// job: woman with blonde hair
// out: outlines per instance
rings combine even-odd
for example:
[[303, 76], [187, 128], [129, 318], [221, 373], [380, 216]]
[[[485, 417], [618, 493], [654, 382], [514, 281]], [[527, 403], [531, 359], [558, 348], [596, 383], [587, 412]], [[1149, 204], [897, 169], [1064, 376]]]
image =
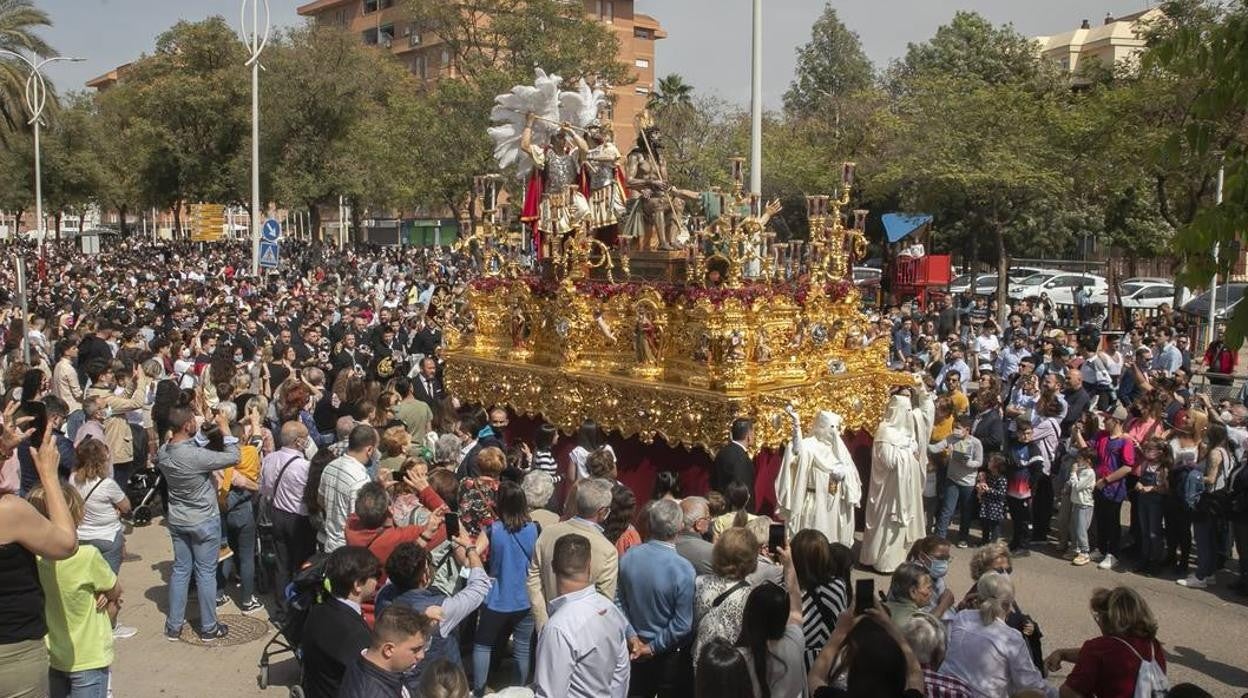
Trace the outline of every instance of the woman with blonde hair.
[[1026, 690], [1040, 691], [1047, 696], [1057, 696], [1057, 691], [1049, 686], [1033, 662], [1027, 642], [1022, 633], [1006, 624], [1005, 620], [1011, 613], [1014, 606], [1014, 588], [1009, 575], [989, 571], [976, 582], [976, 607], [957, 612], [949, 625], [948, 652], [941, 670], [978, 689], [976, 695], [992, 698], [1011, 696]]
[[1157, 639], [1158, 623], [1150, 608], [1140, 595], [1130, 587], [1122, 586], [1111, 590], [1097, 589], [1092, 592], [1090, 603], [1092, 614], [1102, 634], [1083, 643], [1080, 648], [1058, 649], [1047, 658], [1046, 663], [1050, 671], [1058, 671], [1064, 662], [1075, 663], [1074, 667], [1061, 688], [1062, 698], [1080, 698], [1084, 696], [1097, 696], [1101, 698], [1130, 698], [1134, 695], [1142, 664], [1146, 661], [1155, 663], [1164, 674], [1166, 659], [1161, 643]]

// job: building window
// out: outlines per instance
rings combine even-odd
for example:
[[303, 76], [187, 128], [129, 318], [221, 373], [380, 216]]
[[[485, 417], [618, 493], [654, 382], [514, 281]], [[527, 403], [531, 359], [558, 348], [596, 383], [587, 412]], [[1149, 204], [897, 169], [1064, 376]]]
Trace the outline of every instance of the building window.
[[634, 37], [638, 39], [649, 40], [653, 38], [650, 30], [643, 28], [634, 28]]
[[376, 28], [371, 28], [362, 32], [362, 40], [365, 45], [377, 45], [378, 41], [378, 32]]
[[387, 24], [380, 27], [380, 43], [387, 48], [391, 46], [394, 38], [394, 28], [393, 24]]
[[614, 0], [597, 0], [597, 6], [598, 16], [601, 21], [608, 23], [613, 23], [614, 17]]
[[420, 79], [427, 79], [427, 63], [426, 56], [422, 54], [417, 54], [413, 60], [413, 71]]
[[441, 51], [440, 64], [440, 71], [449, 76], [454, 76], [455, 72], [451, 53], [450, 53], [449, 49], [444, 47]]
[[648, 69], [650, 66], [650, 60], [642, 58], [636, 58], [635, 61], [635, 67], [642, 69]]
[[416, 30], [413, 26], [409, 25], [407, 30], [409, 39], [409, 46], [415, 47], [421, 45], [422, 39], [420, 32]]
[[363, 0], [362, 9], [364, 14], [368, 14], [377, 11], [379, 8], [379, 0]]

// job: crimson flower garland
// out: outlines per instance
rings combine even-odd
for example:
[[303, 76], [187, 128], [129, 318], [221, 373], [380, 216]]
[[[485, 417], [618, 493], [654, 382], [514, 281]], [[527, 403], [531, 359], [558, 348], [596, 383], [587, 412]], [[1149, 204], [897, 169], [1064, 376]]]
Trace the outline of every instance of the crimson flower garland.
[[[804, 305], [810, 289], [809, 285], [792, 283], [747, 285], [740, 288], [707, 288], [676, 283], [635, 281], [615, 283], [590, 280], [574, 281], [578, 293], [598, 301], [606, 301], [618, 296], [635, 297], [648, 288], [659, 292], [665, 304], [670, 305], [683, 301], [691, 305], [706, 298], [713, 307], [719, 307], [728, 299], [736, 299], [746, 306], [756, 301], [780, 297], [792, 298], [798, 305]], [[533, 298], [554, 299], [560, 291], [559, 282], [528, 276], [515, 280], [496, 278], [480, 278], [471, 282], [471, 288], [484, 293], [492, 293], [516, 283], [526, 283]], [[853, 287], [849, 281], [842, 280], [828, 284], [825, 288], [825, 295], [833, 302], [844, 299]]]

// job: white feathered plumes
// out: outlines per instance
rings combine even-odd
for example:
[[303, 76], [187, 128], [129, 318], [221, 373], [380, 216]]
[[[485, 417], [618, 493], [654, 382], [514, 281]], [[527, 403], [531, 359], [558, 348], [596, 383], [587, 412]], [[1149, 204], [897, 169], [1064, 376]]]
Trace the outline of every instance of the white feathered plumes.
[[514, 167], [517, 176], [523, 177], [534, 167], [531, 157], [520, 148], [521, 136], [526, 124], [527, 114], [531, 113], [539, 117], [533, 124], [532, 145], [544, 146], [558, 129], [557, 123], [566, 122], [581, 128], [589, 127], [606, 104], [605, 91], [591, 88], [582, 78], [574, 91], [561, 92], [562, 78], [557, 75], [548, 75], [541, 68], [537, 68], [534, 84], [514, 86], [511, 91], [497, 96], [490, 119], [498, 124], [487, 129], [494, 144], [494, 156], [501, 172]]

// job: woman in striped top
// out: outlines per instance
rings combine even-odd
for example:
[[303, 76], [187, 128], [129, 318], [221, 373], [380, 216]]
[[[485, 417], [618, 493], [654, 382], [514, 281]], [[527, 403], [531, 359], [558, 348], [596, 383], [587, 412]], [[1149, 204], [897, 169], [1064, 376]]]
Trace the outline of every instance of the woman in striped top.
[[831, 545], [823, 532], [807, 528], [797, 533], [790, 545], [793, 564], [802, 593], [803, 633], [805, 640], [805, 667], [807, 671], [832, 634], [838, 616], [847, 609], [850, 599], [850, 571], [852, 567], [852, 557], [848, 548], [840, 544]]
[[556, 484], [562, 479], [558, 471], [558, 467], [553, 452], [553, 448], [558, 438], [558, 430], [554, 425], [543, 423], [538, 428], [535, 438], [534, 451], [531, 462], [531, 469], [549, 474]]

